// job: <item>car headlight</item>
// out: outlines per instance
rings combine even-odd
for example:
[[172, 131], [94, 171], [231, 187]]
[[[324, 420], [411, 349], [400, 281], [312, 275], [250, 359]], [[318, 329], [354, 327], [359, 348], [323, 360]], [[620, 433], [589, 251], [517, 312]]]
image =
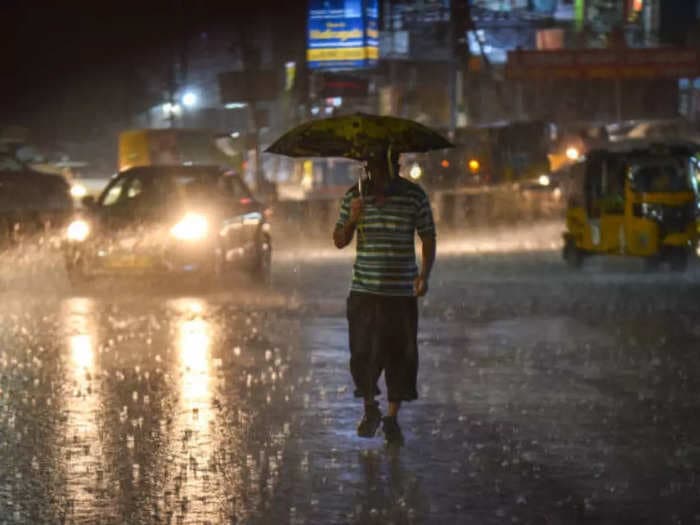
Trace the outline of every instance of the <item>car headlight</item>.
[[89, 236], [90, 232], [90, 225], [86, 221], [81, 219], [78, 219], [71, 222], [67, 228], [66, 233], [67, 239], [71, 241], [78, 242], [82, 242]]
[[170, 231], [171, 235], [180, 240], [190, 241], [203, 239], [208, 234], [208, 220], [202, 215], [194, 213], [187, 213], [177, 224], [172, 227]]
[[70, 193], [73, 198], [80, 199], [87, 195], [87, 188], [83, 184], [79, 183], [74, 183], [70, 189]]
[[543, 174], [538, 177], [538, 181], [539, 185], [544, 186], [548, 186], [551, 184], [551, 180], [548, 174]]

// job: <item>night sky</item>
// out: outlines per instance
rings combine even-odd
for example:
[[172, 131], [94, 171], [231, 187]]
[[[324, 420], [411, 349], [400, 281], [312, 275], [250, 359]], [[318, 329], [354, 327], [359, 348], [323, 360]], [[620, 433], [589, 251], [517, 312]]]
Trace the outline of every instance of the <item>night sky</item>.
[[56, 95], [69, 89], [73, 82], [89, 79], [92, 74], [122, 75], [128, 68], [128, 64], [145, 52], [164, 46], [186, 35], [209, 29], [211, 25], [277, 23], [294, 13], [297, 18], [307, 3], [303, 0], [283, 1], [266, 0], [215, 2], [156, 2], [149, 0], [138, 2], [125, 1], [100, 3], [94, 2], [30, 2], [19, 0], [4, 0], [0, 6], [3, 34], [0, 55], [2, 70], [0, 86], [0, 125], [23, 119], [37, 111], [43, 111]]

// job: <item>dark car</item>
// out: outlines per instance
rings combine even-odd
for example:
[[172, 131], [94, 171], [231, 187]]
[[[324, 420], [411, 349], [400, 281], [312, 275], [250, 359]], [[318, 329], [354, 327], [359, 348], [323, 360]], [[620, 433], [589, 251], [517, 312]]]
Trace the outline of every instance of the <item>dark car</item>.
[[72, 212], [72, 200], [69, 186], [61, 176], [37, 172], [20, 162], [10, 154], [0, 151], [0, 249], [11, 244], [23, 236], [44, 231], [51, 227], [63, 226], [66, 221], [70, 219]]
[[86, 200], [85, 212], [70, 223], [67, 229], [64, 247], [67, 271], [72, 282], [78, 283], [97, 276], [133, 274], [159, 276], [175, 274], [191, 274], [205, 278], [221, 277], [233, 271], [246, 271], [257, 283], [269, 280], [271, 257], [271, 240], [263, 206], [253, 198], [248, 188], [238, 175], [224, 172], [218, 167], [178, 166], [174, 167], [139, 167], [124, 171], [113, 178], [96, 201]]

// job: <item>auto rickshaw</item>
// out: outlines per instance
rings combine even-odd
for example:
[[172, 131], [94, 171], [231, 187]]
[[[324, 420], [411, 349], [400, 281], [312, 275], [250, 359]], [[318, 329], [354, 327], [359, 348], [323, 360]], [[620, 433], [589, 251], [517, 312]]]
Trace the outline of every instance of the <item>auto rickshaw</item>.
[[697, 252], [698, 230], [698, 146], [682, 143], [648, 143], [641, 141], [628, 141], [590, 152], [583, 160], [570, 168], [568, 187], [563, 191], [567, 198], [566, 229], [564, 236], [563, 258], [571, 267], [578, 268], [590, 255], [614, 255], [643, 257], [648, 269], [656, 269], [663, 263], [668, 263], [673, 271], [684, 271], [691, 256]]

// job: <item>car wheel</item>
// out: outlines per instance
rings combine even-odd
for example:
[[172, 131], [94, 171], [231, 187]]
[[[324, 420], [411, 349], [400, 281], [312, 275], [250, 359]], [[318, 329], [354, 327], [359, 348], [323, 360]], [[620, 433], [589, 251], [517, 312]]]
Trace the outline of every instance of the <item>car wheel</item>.
[[578, 249], [573, 238], [566, 238], [563, 250], [563, 257], [569, 267], [575, 269], [580, 269], [583, 263], [583, 259], [584, 257], [582, 251]]

